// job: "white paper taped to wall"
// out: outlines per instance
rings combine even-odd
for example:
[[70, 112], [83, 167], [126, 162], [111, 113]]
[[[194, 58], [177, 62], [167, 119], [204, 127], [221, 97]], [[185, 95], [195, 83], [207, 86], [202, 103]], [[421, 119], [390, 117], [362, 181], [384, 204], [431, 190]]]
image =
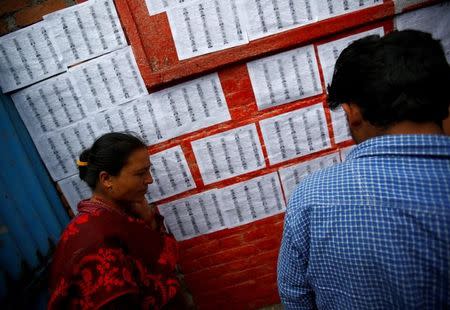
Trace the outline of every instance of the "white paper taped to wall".
[[303, 179], [310, 174], [321, 169], [332, 166], [340, 162], [340, 158], [339, 153], [333, 153], [328, 155], [327, 155], [308, 161], [297, 164], [280, 169], [279, 172], [283, 188], [286, 201], [289, 200], [291, 195], [297, 186], [301, 181]]
[[146, 0], [146, 4], [149, 12], [149, 15], [154, 15], [182, 5], [186, 3], [196, 1], [194, 0]]
[[220, 123], [227, 121], [231, 119], [225, 97], [221, 85], [217, 72], [194, 80], [177, 85], [152, 94], [149, 97], [155, 117], [158, 121], [161, 133], [158, 142], [164, 141], [172, 138]]
[[205, 0], [190, 1], [184, 5], [167, 11], [169, 22], [179, 59], [181, 60], [213, 52], [248, 43], [247, 35], [243, 27], [241, 13], [237, 5], [237, 0], [224, 1], [214, 0], [209, 1]]
[[35, 142], [38, 136], [67, 126], [87, 117], [86, 105], [81, 97], [80, 91], [75, 83], [71, 79], [68, 73], [62, 74], [26, 88], [12, 95], [12, 99], [32, 138]]
[[136, 132], [149, 145], [160, 143], [175, 137], [217, 124], [231, 119], [218, 75], [212, 74], [161, 91], [140, 97], [130, 102], [111, 108], [96, 115], [97, 124], [99, 128], [104, 128], [105, 132], [124, 131]]
[[33, 25], [4, 36], [0, 38], [0, 86], [3, 92], [7, 92], [21, 88], [42, 80], [62, 72], [66, 70], [66, 65], [63, 61], [62, 55], [58, 48], [50, 36], [51, 25], [44, 21]]
[[69, 69], [69, 72], [80, 89], [84, 90], [82, 96], [87, 105], [88, 112], [92, 112], [104, 110], [115, 105], [127, 102], [147, 94], [147, 90], [136, 63], [136, 62], [130, 46], [84, 63]]
[[[325, 84], [330, 85], [331, 84], [334, 71], [335, 64], [341, 52], [351, 43], [357, 40], [370, 35], [377, 35], [384, 36], [384, 29], [380, 27], [371, 30], [344, 37], [344, 38], [329, 42], [318, 46], [318, 50], [319, 58], [324, 76]], [[350, 132], [344, 111], [340, 108], [331, 112], [333, 130], [334, 132], [335, 142], [338, 143], [351, 139]]]
[[422, 3], [431, 2], [430, 0], [393, 0], [395, 7], [396, 14], [401, 12], [406, 8]]
[[296, 110], [269, 118], [260, 121], [261, 130], [268, 154], [269, 161], [272, 165], [278, 163], [319, 151], [330, 147], [330, 142], [323, 104], [319, 103], [309, 107]]
[[160, 200], [195, 188], [196, 186], [191, 174], [190, 170], [183, 152], [180, 146], [176, 146], [174, 147], [152, 155], [150, 157], [151, 168], [150, 169], [153, 180], [148, 189], [147, 196], [148, 201], [152, 202]]
[[223, 204], [218, 190], [214, 189], [205, 192], [158, 206], [160, 213], [164, 216], [166, 224], [177, 240], [184, 240], [223, 229], [227, 228], [221, 209]]
[[53, 36], [56, 43], [63, 54], [63, 58], [69, 66], [110, 52], [128, 45], [120, 23], [114, 4], [113, 0], [91, 0], [44, 16], [44, 20], [50, 23]]
[[399, 30], [412, 29], [421, 31], [431, 33], [434, 39], [440, 40], [444, 50], [448, 63], [450, 63], [450, 2], [445, 2], [443, 3], [413, 11], [396, 16], [394, 20], [397, 29]]
[[383, 27], [379, 27], [371, 30], [362, 32], [345, 37], [337, 40], [322, 44], [317, 47], [319, 58], [324, 76], [326, 86], [327, 85], [331, 84], [335, 64], [341, 52], [351, 43], [357, 40], [370, 35], [377, 35], [384, 36], [384, 31]]
[[315, 1], [307, 0], [246, 0], [240, 2], [245, 20], [245, 28], [247, 29], [249, 40], [253, 40], [274, 34], [317, 21], [317, 15], [315, 5]]
[[229, 227], [233, 227], [251, 222], [280, 213], [285, 211], [285, 203], [283, 199], [278, 174], [276, 172], [265, 175], [243, 182], [239, 183], [220, 189], [223, 201], [224, 201], [222, 212]]
[[384, 0], [325, 0], [320, 1], [316, 1], [318, 16], [319, 20], [320, 20], [352, 12], [374, 6], [382, 4]]
[[[99, 113], [95, 114], [95, 119], [97, 127], [102, 133], [111, 132], [121, 132], [140, 133], [135, 129], [139, 128], [139, 124], [133, 109], [136, 105], [134, 100], [132, 102], [119, 105], [106, 110]], [[140, 137], [146, 141], [145, 136], [141, 133]], [[139, 119], [141, 116], [139, 114]]]
[[250, 78], [255, 95], [257, 104], [259, 110], [295, 101], [299, 99], [316, 95], [322, 93], [322, 88], [319, 76], [318, 66], [315, 55], [314, 48], [311, 44], [310, 46], [300, 48], [254, 61], [247, 63]]
[[92, 119], [87, 119], [59, 130], [42, 135], [37, 140], [36, 146], [44, 163], [49, 171], [54, 181], [57, 181], [73, 175], [77, 173], [76, 161], [79, 157], [82, 150], [90, 147], [95, 140], [100, 135]]
[[335, 143], [340, 143], [349, 140], [353, 139], [352, 138], [348, 122], [344, 111], [342, 107], [338, 107], [338, 108], [334, 110], [330, 110], [330, 113], [332, 121], [332, 126], [334, 134]]
[[78, 203], [82, 200], [87, 199], [92, 196], [92, 191], [87, 184], [79, 178], [78, 174], [68, 177], [57, 182], [59, 186], [70, 207], [75, 215], [78, 213], [77, 207]]
[[261, 169], [265, 167], [265, 163], [255, 124], [250, 124], [198, 140], [192, 142], [192, 146], [199, 169], [205, 184], [209, 184], [226, 179], [249, 172]]

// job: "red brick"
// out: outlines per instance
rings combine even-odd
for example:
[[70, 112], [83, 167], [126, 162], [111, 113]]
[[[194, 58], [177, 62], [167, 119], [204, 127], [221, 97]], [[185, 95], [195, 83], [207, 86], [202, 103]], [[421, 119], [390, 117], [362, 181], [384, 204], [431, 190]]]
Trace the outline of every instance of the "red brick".
[[251, 263], [255, 265], [265, 265], [263, 264], [276, 266], [278, 257], [278, 249], [276, 250], [270, 251], [259, 253], [261, 254], [256, 255], [251, 258]]
[[41, 20], [43, 15], [45, 15], [67, 7], [67, 5], [64, 0], [48, 0], [43, 3], [26, 8], [18, 12], [14, 15], [16, 22], [16, 26], [23, 27], [32, 24]]
[[6, 14], [10, 14], [15, 12], [26, 7], [31, 4], [31, 0], [3, 0], [2, 2], [1, 0], [0, 11], [0, 16], [2, 16]]
[[219, 252], [205, 257], [199, 258], [199, 261], [202, 266], [205, 267], [213, 266], [237, 260], [251, 256], [255, 255], [260, 252], [257, 248], [251, 245], [243, 246]]
[[185, 274], [192, 273], [200, 270], [201, 268], [201, 266], [198, 261], [194, 260], [190, 260], [188, 261], [182, 261], [180, 262], [181, 272]]
[[280, 243], [281, 239], [276, 236], [273, 237], [275, 238], [269, 238], [261, 239], [257, 241], [250, 243], [262, 251], [278, 251], [278, 250], [280, 247]]
[[227, 249], [237, 247], [239, 247], [245, 244], [243, 240], [243, 238], [242, 234], [237, 234], [239, 235], [233, 235], [219, 240], [220, 245], [223, 249]]
[[209, 255], [212, 253], [219, 252], [221, 249], [220, 245], [218, 240], [213, 240], [203, 243], [197, 244], [188, 248], [180, 249], [180, 260], [184, 262], [184, 261], [188, 261], [201, 258]]

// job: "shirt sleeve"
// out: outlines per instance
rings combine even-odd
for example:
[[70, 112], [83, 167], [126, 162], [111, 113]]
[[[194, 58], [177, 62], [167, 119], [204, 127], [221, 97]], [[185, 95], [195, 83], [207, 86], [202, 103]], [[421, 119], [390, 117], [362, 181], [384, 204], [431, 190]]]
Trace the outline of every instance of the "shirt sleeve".
[[278, 265], [277, 269], [279, 294], [285, 309], [315, 309], [314, 293], [307, 281], [306, 277], [310, 245], [309, 217], [308, 210], [297, 201], [295, 194], [290, 201], [287, 210], [282, 241], [278, 261]]

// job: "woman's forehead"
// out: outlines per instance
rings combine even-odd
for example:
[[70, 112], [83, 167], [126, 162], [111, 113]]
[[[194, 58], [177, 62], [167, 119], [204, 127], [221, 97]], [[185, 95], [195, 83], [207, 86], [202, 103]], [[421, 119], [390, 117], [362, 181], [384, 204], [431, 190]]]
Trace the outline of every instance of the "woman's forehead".
[[139, 149], [131, 153], [128, 159], [126, 167], [127, 166], [132, 167], [137, 168], [135, 167], [139, 167], [143, 168], [149, 166], [150, 162], [149, 157], [147, 150], [147, 149], [142, 148], [144, 149]]

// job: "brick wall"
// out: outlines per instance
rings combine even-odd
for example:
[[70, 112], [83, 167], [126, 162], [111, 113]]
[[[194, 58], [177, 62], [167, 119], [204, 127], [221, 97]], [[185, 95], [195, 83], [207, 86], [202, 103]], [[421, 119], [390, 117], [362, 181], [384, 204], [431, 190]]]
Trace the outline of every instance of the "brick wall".
[[0, 0], [0, 36], [19, 29], [37, 22], [41, 20], [42, 16], [75, 4], [75, 0]]
[[255, 309], [272, 304], [280, 303], [276, 283], [276, 265], [283, 227], [284, 213], [250, 224], [238, 227], [231, 230], [225, 230], [191, 239], [180, 243], [181, 266], [189, 289], [193, 294], [196, 305], [201, 309], [231, 309], [235, 310], [244, 309]]

